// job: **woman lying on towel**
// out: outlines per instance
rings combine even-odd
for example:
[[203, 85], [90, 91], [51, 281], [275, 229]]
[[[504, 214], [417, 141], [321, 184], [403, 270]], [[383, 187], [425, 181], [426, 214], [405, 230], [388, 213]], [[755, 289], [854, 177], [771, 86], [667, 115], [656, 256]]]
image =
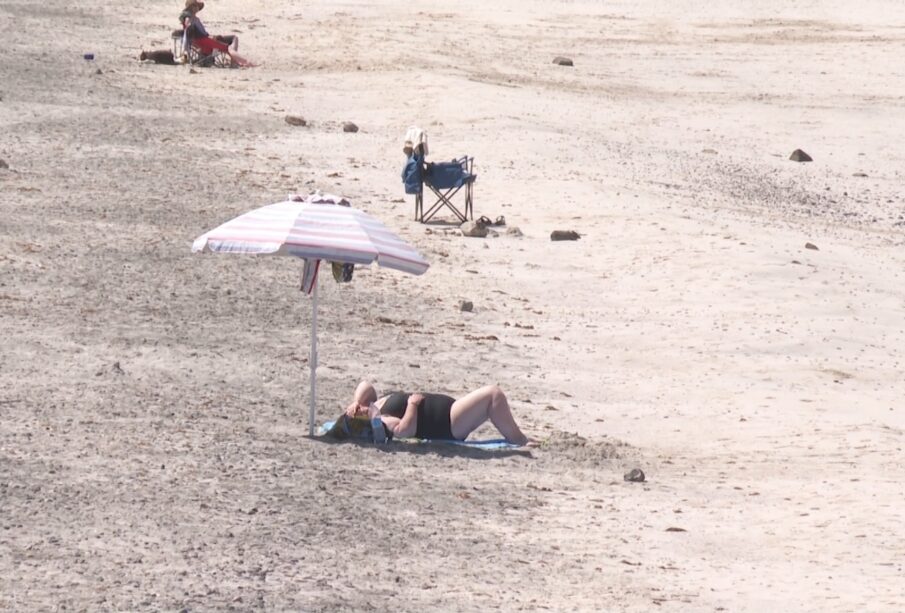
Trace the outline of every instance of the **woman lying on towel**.
[[441, 394], [395, 392], [379, 398], [373, 384], [363, 380], [356, 388], [352, 403], [347, 406], [346, 413], [349, 417], [368, 415], [371, 404], [377, 410], [386, 430], [396, 437], [414, 437], [424, 439], [447, 439], [464, 440], [476, 429], [489, 419], [508, 442], [519, 446], [532, 444], [515, 422], [506, 396], [498, 386], [490, 385], [477, 389], [458, 399]]

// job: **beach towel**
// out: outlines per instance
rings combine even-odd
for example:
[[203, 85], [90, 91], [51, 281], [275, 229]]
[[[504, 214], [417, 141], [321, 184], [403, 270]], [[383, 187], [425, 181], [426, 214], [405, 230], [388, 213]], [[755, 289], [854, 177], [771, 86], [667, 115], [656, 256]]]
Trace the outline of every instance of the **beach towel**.
[[421, 145], [421, 153], [423, 157], [429, 154], [427, 132], [416, 126], [410, 126], [407, 131], [404, 138], [404, 149], [410, 148], [413, 150], [419, 145]]
[[[373, 435], [370, 429], [370, 422], [364, 418], [349, 418], [343, 415], [339, 420], [326, 422], [319, 428], [319, 435], [328, 436], [342, 440], [350, 439], [361, 440], [372, 440]], [[503, 439], [467, 440], [463, 441], [452, 439], [395, 439], [403, 442], [421, 444], [448, 444], [488, 450], [493, 449], [517, 449], [521, 447]], [[357, 422], [351, 424], [347, 422]]]
[[424, 156], [413, 152], [407, 159], [403, 169], [401, 177], [404, 184], [406, 194], [417, 194], [421, 193], [423, 189], [422, 184], [423, 183], [422, 170]]
[[467, 440], [463, 441], [452, 439], [403, 439], [408, 441], [431, 444], [431, 443], [444, 444], [463, 446], [472, 448], [487, 449], [517, 449], [521, 446], [510, 443], [504, 439]]
[[309, 294], [313, 291], [317, 278], [320, 261], [319, 259], [304, 259], [304, 264], [301, 276], [301, 289], [304, 293]]

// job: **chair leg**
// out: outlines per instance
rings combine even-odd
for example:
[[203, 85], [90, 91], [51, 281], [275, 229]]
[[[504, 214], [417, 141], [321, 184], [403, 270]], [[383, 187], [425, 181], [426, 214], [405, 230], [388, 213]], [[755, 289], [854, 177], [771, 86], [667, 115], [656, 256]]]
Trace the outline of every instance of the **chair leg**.
[[415, 195], [415, 221], [424, 223], [423, 204], [423, 192], [420, 192]]
[[426, 222], [431, 218], [444, 206], [448, 207], [463, 224], [468, 218], [450, 201], [461, 188], [461, 186], [456, 188], [449, 188], [446, 192], [442, 192], [430, 185], [432, 191], [439, 198], [430, 208], [427, 212], [422, 214], [422, 222]]
[[469, 220], [473, 220], [473, 183], [469, 183], [466, 187], [465, 210], [465, 215]]

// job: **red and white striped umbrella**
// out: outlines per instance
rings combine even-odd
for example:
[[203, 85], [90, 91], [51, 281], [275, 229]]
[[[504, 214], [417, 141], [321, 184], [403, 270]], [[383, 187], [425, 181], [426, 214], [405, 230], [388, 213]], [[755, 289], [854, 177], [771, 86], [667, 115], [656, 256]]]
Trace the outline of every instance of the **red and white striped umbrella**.
[[417, 275], [424, 273], [429, 266], [428, 262], [414, 249], [393, 233], [378, 220], [363, 212], [351, 207], [303, 202], [287, 201], [259, 208], [239, 216], [204, 234], [194, 241], [192, 252], [199, 252], [286, 255], [307, 259], [359, 264], [370, 264], [375, 261], [381, 266]]
[[316, 272], [319, 260], [367, 265], [376, 261], [379, 266], [419, 275], [427, 270], [429, 263], [413, 248], [370, 215], [351, 207], [311, 202], [286, 201], [255, 209], [221, 225], [197, 238], [192, 245], [192, 252], [201, 252], [296, 256], [305, 260], [307, 269], [315, 273], [302, 282], [307, 292], [313, 288], [310, 370], [311, 398], [309, 412], [309, 435], [313, 435], [316, 391], [316, 377], [317, 293]]

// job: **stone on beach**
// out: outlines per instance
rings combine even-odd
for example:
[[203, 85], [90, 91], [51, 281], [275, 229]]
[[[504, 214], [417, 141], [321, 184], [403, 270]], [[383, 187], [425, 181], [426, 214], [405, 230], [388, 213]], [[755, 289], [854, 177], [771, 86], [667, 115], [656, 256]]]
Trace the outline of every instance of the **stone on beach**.
[[485, 238], [488, 234], [488, 228], [473, 221], [466, 221], [460, 226], [460, 230], [463, 236], [470, 237]]
[[635, 468], [624, 474], [624, 480], [628, 482], [645, 482], [645, 475], [643, 471], [639, 468]]
[[573, 231], [556, 230], [551, 233], [551, 241], [572, 241], [577, 240], [581, 237], [577, 232]]
[[809, 155], [801, 149], [797, 149], [792, 152], [789, 159], [793, 161], [800, 162], [810, 162], [814, 160]]

